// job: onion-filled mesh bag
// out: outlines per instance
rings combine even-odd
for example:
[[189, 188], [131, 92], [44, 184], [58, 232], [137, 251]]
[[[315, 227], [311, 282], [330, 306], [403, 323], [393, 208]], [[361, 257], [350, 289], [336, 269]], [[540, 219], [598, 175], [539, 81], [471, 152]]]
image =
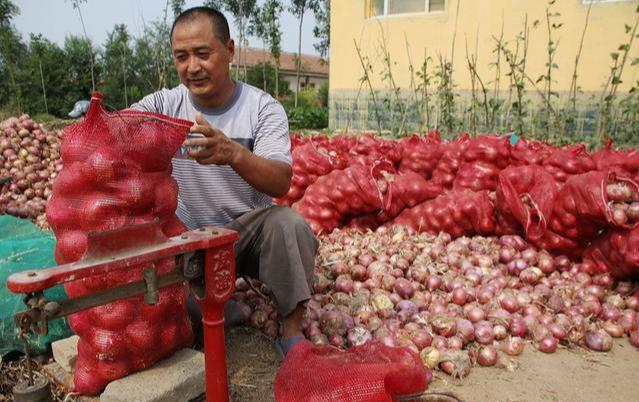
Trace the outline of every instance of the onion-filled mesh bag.
[[427, 232], [436, 234], [440, 232], [445, 232], [456, 238], [465, 235], [472, 235], [476, 234], [489, 235], [494, 234], [496, 230], [493, 205], [486, 191], [476, 192], [465, 190], [453, 190], [434, 199], [426, 201], [412, 208], [407, 208], [392, 221], [387, 224], [408, 227], [417, 232]]
[[377, 212], [352, 217], [345, 225], [346, 226], [358, 229], [375, 229], [381, 225], [391, 220], [401, 213], [406, 208], [410, 208], [427, 200], [435, 198], [445, 192], [441, 185], [426, 180], [419, 174], [411, 171], [392, 175], [394, 174], [385, 173], [382, 180], [377, 180], [380, 187], [388, 202], [385, 203], [385, 209]]
[[290, 206], [302, 197], [307, 187], [315, 182], [319, 176], [323, 176], [336, 169], [344, 169], [346, 166], [346, 162], [337, 152], [329, 150], [324, 146], [315, 143], [312, 137], [305, 144], [299, 145], [292, 151], [293, 167], [293, 176], [291, 186], [287, 194], [284, 196], [274, 200], [277, 204]]
[[419, 174], [426, 179], [430, 179], [433, 171], [436, 167], [443, 153], [443, 149], [438, 132], [435, 131], [430, 133], [427, 137], [422, 138], [415, 135], [403, 141], [402, 142], [402, 158], [399, 164], [399, 172], [405, 172], [411, 171]]
[[590, 274], [609, 273], [618, 280], [636, 280], [639, 276], [639, 227], [631, 230], [611, 230], [593, 241], [589, 247], [584, 251], [582, 269]]
[[[48, 221], [56, 237], [55, 258], [59, 265], [91, 257], [88, 233], [122, 228], [126, 226], [158, 221], [164, 234], [169, 237], [177, 235], [186, 229], [175, 215], [177, 203], [177, 184], [171, 176], [171, 159], [184, 140], [192, 123], [155, 114], [130, 111], [110, 113], [103, 108], [100, 95], [95, 93], [84, 121], [66, 127], [60, 148], [64, 167], [56, 179], [46, 212]], [[185, 308], [185, 288], [180, 284], [160, 289], [159, 303], [152, 306], [144, 304], [142, 296], [132, 297], [70, 315], [68, 319], [71, 328], [79, 335], [78, 358], [74, 375], [75, 391], [85, 395], [98, 394], [111, 381], [147, 367], [177, 350], [191, 344], [193, 335]], [[65, 284], [65, 290], [70, 297], [77, 297], [103, 289], [141, 279], [141, 271], [147, 266], [134, 266], [124, 270], [114, 271]], [[155, 266], [159, 275], [171, 271], [174, 263], [172, 259], [156, 261]]]
[[503, 223], [509, 222], [513, 219], [519, 223], [528, 239], [539, 239], [545, 232], [552, 214], [555, 200], [558, 191], [558, 187], [553, 177], [540, 166], [536, 165], [529, 165], [525, 166], [511, 167], [499, 172], [499, 183], [497, 187], [495, 207], [498, 212], [503, 218]]
[[608, 139], [603, 149], [596, 152], [591, 155], [592, 158], [595, 163], [597, 170], [602, 171], [613, 171], [623, 176], [633, 177], [639, 173], [639, 152], [637, 149], [623, 150], [618, 150], [614, 149], [612, 139]]
[[526, 138], [522, 138], [511, 148], [511, 165], [517, 166], [535, 164], [542, 165], [544, 160], [549, 157], [553, 150], [557, 149], [555, 146], [538, 141], [524, 139]]
[[283, 361], [275, 379], [274, 390], [276, 402], [392, 402], [399, 396], [419, 393], [425, 390], [432, 375], [422, 362], [418, 354], [407, 348], [393, 348], [374, 341], [370, 341], [362, 345], [351, 347], [347, 352], [330, 346], [315, 345], [305, 342], [294, 347]]
[[442, 144], [443, 152], [438, 162], [437, 166], [432, 173], [432, 180], [437, 183], [447, 188], [452, 187], [454, 181], [458, 170], [463, 161], [463, 154], [470, 142], [470, 138], [468, 134], [462, 134], [453, 141], [447, 142]]
[[542, 164], [547, 171], [559, 182], [565, 182], [570, 176], [584, 173], [595, 170], [595, 163], [586, 150], [585, 144], [577, 144], [555, 149], [545, 158]]
[[591, 240], [599, 234], [603, 229], [616, 227], [629, 229], [639, 225], [639, 185], [631, 179], [612, 172], [605, 172], [593, 171], [583, 174], [572, 176], [558, 192], [549, 227], [553, 232], [566, 238], [584, 242]]

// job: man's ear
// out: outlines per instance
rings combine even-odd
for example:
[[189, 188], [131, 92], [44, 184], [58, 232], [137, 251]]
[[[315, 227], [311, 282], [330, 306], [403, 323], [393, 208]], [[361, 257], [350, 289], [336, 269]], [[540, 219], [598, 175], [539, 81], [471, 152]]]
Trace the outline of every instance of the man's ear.
[[227, 44], [227, 50], [229, 54], [229, 58], [228, 62], [231, 63], [233, 62], [234, 56], [234, 50], [235, 48], [234, 41], [233, 39], [229, 39], [229, 41]]

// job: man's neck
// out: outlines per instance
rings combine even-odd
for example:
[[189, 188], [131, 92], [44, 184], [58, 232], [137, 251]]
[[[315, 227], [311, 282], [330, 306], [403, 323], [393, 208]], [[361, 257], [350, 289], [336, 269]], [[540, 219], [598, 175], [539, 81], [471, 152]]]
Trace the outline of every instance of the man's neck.
[[236, 82], [229, 77], [228, 81], [226, 83], [222, 89], [217, 93], [210, 97], [206, 97], [202, 98], [194, 95], [193, 99], [194, 99], [199, 106], [210, 108], [218, 108], [222, 107], [228, 103], [233, 96], [235, 89]]

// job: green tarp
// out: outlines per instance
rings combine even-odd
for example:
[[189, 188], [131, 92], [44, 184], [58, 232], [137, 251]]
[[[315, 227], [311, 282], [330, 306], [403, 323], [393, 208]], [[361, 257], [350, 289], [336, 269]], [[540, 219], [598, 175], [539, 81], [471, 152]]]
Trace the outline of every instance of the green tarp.
[[[55, 237], [51, 231], [43, 231], [29, 221], [6, 215], [0, 215], [0, 357], [14, 351], [23, 351], [23, 345], [16, 335], [13, 314], [26, 309], [21, 295], [12, 293], [7, 289], [6, 280], [12, 273], [30, 269], [40, 269], [56, 266], [53, 255], [55, 244]], [[28, 336], [31, 350], [33, 354], [43, 353], [51, 342], [73, 335], [65, 318], [49, 322], [49, 334], [45, 336], [39, 336], [32, 334]], [[62, 286], [57, 286], [45, 291], [44, 295], [50, 300], [65, 300], [67, 297]]]

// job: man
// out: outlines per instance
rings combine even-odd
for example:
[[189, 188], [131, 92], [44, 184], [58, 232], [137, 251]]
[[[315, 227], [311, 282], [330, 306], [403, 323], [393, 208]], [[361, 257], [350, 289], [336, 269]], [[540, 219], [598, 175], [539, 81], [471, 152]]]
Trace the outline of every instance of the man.
[[[238, 231], [240, 236], [235, 248], [237, 274], [257, 277], [272, 290], [282, 321], [282, 336], [275, 341], [276, 351], [283, 357], [293, 345], [304, 339], [301, 329], [305, 301], [309, 299], [315, 255], [318, 243], [304, 219], [289, 208], [272, 205], [272, 198], [287, 194], [292, 176], [288, 121], [282, 106], [268, 94], [246, 84], [232, 80], [229, 72], [234, 53], [234, 43], [230, 36], [227, 20], [219, 11], [205, 7], [195, 7], [181, 13], [176, 19], [171, 30], [171, 43], [174, 61], [182, 85], [170, 90], [164, 89], [145, 97], [131, 108], [194, 121], [188, 138], [173, 159], [173, 175], [179, 186], [177, 215], [190, 230], [207, 225], [222, 226]], [[190, 310], [200, 310], [191, 299]], [[195, 322], [200, 324], [201, 319], [196, 317]]]

